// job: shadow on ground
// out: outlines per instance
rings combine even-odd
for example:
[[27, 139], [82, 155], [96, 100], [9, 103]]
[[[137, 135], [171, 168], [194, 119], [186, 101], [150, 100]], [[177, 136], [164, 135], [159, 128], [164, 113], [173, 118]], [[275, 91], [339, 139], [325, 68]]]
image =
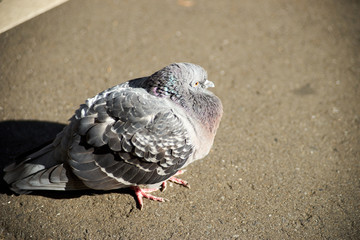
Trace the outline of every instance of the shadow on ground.
[[[9, 164], [15, 161], [22, 161], [26, 155], [39, 149], [50, 143], [56, 136], [66, 125], [58, 123], [32, 120], [21, 120], [17, 121], [8, 121], [0, 122], [0, 193], [4, 193], [9, 195], [14, 193], [9, 188], [7, 184], [3, 179], [4, 174], [3, 169]], [[48, 198], [57, 199], [64, 199], [77, 198], [86, 195], [96, 195], [107, 194], [110, 192], [114, 192], [122, 194], [132, 194], [133, 192], [128, 189], [121, 189], [110, 191], [99, 191], [90, 189], [90, 190], [69, 191], [65, 192], [57, 191], [35, 191], [30, 194], [32, 195], [43, 196]]]

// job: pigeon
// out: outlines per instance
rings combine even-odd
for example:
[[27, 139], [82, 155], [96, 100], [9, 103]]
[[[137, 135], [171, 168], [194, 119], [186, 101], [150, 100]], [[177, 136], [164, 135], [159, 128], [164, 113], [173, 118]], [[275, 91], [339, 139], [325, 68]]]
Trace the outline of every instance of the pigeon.
[[60, 191], [88, 189], [103, 190], [111, 190], [123, 188], [130, 188], [134, 190], [137, 202], [141, 209], [143, 205], [143, 198], [162, 202], [167, 200], [149, 193], [166, 187], [166, 181], [171, 181], [185, 186], [189, 186], [187, 182], [174, 176], [183, 173], [185, 167], [196, 160], [204, 158], [209, 152], [213, 144], [215, 135], [219, 126], [223, 112], [221, 100], [206, 88], [214, 87], [214, 83], [208, 80], [206, 71], [200, 66], [190, 63], [173, 63], [147, 77], [137, 78], [110, 88], [85, 101], [69, 120], [69, 124], [62, 130], [50, 144], [28, 155], [19, 161], [11, 164], [4, 168], [4, 179], [15, 193], [26, 194], [36, 190], [56, 190]]

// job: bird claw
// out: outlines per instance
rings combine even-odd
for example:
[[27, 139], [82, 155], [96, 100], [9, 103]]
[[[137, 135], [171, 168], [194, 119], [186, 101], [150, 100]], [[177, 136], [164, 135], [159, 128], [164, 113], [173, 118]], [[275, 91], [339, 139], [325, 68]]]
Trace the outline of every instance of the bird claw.
[[165, 191], [167, 187], [167, 181], [175, 183], [183, 186], [190, 189], [190, 184], [186, 181], [179, 178], [174, 177], [181, 174], [182, 174], [187, 170], [179, 170], [175, 175], [171, 177], [166, 181], [163, 182], [161, 186], [161, 191]]
[[147, 194], [154, 191], [156, 191], [159, 189], [141, 189], [140, 187], [136, 186], [130, 188], [135, 191], [135, 193], [137, 202], [139, 206], [140, 210], [142, 210], [143, 206], [143, 198], [145, 198], [156, 201], [162, 202], [169, 201], [168, 199], [151, 195], [152, 194]]
[[[150, 193], [159, 190], [157, 189], [142, 189], [138, 186], [134, 186], [130, 188], [135, 191], [136, 198], [137, 202], [140, 209], [141, 211], [143, 207], [143, 198], [147, 198], [147, 199], [156, 201], [160, 202], [164, 202], [169, 201], [168, 199], [151, 195]], [[184, 173], [186, 171], [184, 170], [179, 170], [175, 175], [171, 177], [166, 181], [163, 182], [161, 186], [161, 191], [165, 191], [167, 183], [167, 181], [173, 182], [177, 184], [181, 185], [185, 187], [190, 188], [190, 186], [188, 182], [184, 180], [174, 177], [176, 176]]]
[[[182, 179], [174, 177], [172, 177], [167, 180], [167, 181], [175, 183], [190, 189], [190, 184], [186, 181]], [[162, 191], [165, 191], [167, 183], [166, 182], [165, 180], [162, 185]]]

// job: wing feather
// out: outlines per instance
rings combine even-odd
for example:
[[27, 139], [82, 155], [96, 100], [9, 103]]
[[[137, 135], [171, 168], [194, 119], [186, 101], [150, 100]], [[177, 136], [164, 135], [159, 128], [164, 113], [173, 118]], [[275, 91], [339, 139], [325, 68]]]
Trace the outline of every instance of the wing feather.
[[138, 185], [143, 185], [160, 183], [173, 175], [182, 167], [193, 152], [193, 147], [183, 124], [171, 108], [163, 99], [149, 95], [142, 89], [126, 89], [126, 91], [113, 92], [89, 106], [78, 120], [79, 124], [72, 146], [69, 152], [69, 164], [77, 175], [87, 186], [98, 189], [108, 189]]

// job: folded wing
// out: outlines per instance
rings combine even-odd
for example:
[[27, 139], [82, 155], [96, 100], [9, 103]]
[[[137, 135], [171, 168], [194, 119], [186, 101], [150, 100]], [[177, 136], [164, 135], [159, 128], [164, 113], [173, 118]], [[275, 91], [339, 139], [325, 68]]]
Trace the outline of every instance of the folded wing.
[[69, 151], [69, 164], [77, 176], [90, 188], [107, 190], [130, 186], [155, 184], [160, 183], [174, 175], [186, 162], [193, 152], [193, 147], [182, 122], [163, 99], [146, 94], [140, 89], [135, 88], [111, 93], [104, 98], [99, 99], [90, 106], [79, 110], [75, 117], [78, 124]]

